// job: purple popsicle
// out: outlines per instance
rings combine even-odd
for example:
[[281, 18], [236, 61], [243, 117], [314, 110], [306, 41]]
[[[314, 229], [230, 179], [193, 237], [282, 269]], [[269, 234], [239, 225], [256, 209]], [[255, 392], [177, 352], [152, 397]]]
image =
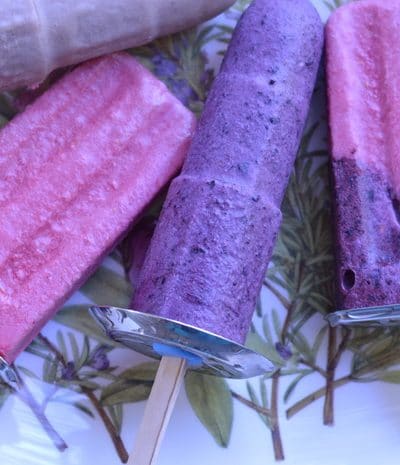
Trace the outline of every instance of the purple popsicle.
[[249, 328], [256, 301], [281, 221], [280, 206], [292, 167], [306, 118], [318, 68], [323, 40], [323, 28], [317, 13], [307, 0], [255, 0], [243, 15], [235, 31], [220, 72], [212, 88], [181, 174], [172, 184], [142, 270], [132, 308], [198, 327], [240, 343], [244, 341]]

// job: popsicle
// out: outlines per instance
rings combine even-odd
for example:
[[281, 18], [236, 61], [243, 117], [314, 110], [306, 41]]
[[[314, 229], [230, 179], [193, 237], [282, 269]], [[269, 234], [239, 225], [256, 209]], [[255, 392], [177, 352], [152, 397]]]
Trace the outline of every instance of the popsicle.
[[332, 173], [333, 177], [333, 199], [335, 211], [337, 284], [337, 306], [340, 310], [400, 303], [400, 289], [398, 278], [400, 271], [400, 57], [396, 46], [399, 38], [400, 2], [396, 0], [366, 0], [341, 7], [329, 19], [326, 30], [327, 70]]
[[318, 68], [323, 40], [321, 21], [311, 4], [305, 0], [255, 0], [244, 14], [234, 33], [219, 74], [214, 82], [180, 176], [173, 181], [143, 267], [133, 302], [132, 308], [195, 326], [240, 343], [244, 342], [281, 220], [280, 206], [292, 167], [306, 118]]
[[[163, 209], [145, 259], [132, 305], [133, 311], [108, 308], [103, 321], [110, 329], [109, 333], [130, 347], [163, 356], [129, 463], [136, 465], [153, 465], [186, 369], [216, 368], [214, 373], [221, 374], [220, 366], [226, 364], [241, 368], [246, 361], [246, 350], [242, 345], [249, 329], [253, 312], [281, 220], [280, 206], [303, 131], [320, 59], [323, 40], [323, 29], [319, 16], [307, 0], [254, 0], [238, 23], [219, 73], [212, 87], [181, 173], [171, 184]], [[101, 308], [92, 310], [101, 322]], [[123, 332], [125, 321], [133, 322]]]
[[119, 53], [87, 62], [64, 77], [0, 132], [0, 354], [9, 364], [27, 346], [53, 314], [93, 271], [160, 189], [180, 168], [195, 126], [195, 118], [167, 89], [163, 84], [127, 53]]
[[0, 0], [0, 90], [39, 83], [54, 69], [81, 62], [88, 59], [127, 48], [141, 45], [161, 36], [176, 32], [193, 26], [213, 17], [232, 4], [234, 0], [114, 0], [110, 1], [98, 0], [65, 0], [61, 1], [47, 0]]

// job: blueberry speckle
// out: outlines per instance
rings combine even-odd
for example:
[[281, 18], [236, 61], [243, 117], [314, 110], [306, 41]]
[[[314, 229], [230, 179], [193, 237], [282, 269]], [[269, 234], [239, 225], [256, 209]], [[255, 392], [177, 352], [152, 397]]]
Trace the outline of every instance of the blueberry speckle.
[[369, 190], [367, 194], [368, 200], [368, 201], [373, 202], [374, 202], [375, 198], [375, 194], [373, 190]]
[[271, 79], [269, 82], [269, 85], [272, 85], [270, 86], [275, 85], [276, 81]]
[[205, 251], [202, 247], [198, 246], [192, 246], [191, 249], [191, 253], [196, 254], [200, 254], [200, 253], [204, 254], [205, 252]]
[[244, 174], [248, 174], [249, 168], [249, 164], [248, 162], [238, 163], [237, 167], [240, 172]]

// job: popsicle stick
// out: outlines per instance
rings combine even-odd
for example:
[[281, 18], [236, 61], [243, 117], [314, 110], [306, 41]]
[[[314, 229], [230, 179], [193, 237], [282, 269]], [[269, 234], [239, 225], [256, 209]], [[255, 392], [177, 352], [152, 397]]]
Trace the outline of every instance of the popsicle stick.
[[180, 390], [186, 370], [186, 360], [174, 357], [166, 357], [161, 358], [160, 365], [148, 400], [146, 406], [143, 419], [138, 432], [134, 448], [127, 465], [154, 465], [156, 461], [160, 446]]

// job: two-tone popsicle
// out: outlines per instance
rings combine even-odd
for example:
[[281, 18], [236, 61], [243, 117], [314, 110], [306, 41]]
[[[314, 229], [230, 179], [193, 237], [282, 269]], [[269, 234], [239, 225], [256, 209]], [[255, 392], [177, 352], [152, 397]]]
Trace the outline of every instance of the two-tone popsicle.
[[[337, 307], [342, 310], [400, 304], [400, 286], [398, 278], [400, 271], [400, 56], [396, 45], [399, 38], [400, 2], [393, 0], [366, 0], [341, 7], [329, 19], [326, 30], [327, 70], [332, 171], [333, 175], [333, 198], [335, 214], [337, 273]], [[382, 312], [363, 310], [344, 322], [368, 321], [371, 317], [379, 319], [390, 315], [390, 308]], [[334, 315], [332, 322], [339, 322]]]

